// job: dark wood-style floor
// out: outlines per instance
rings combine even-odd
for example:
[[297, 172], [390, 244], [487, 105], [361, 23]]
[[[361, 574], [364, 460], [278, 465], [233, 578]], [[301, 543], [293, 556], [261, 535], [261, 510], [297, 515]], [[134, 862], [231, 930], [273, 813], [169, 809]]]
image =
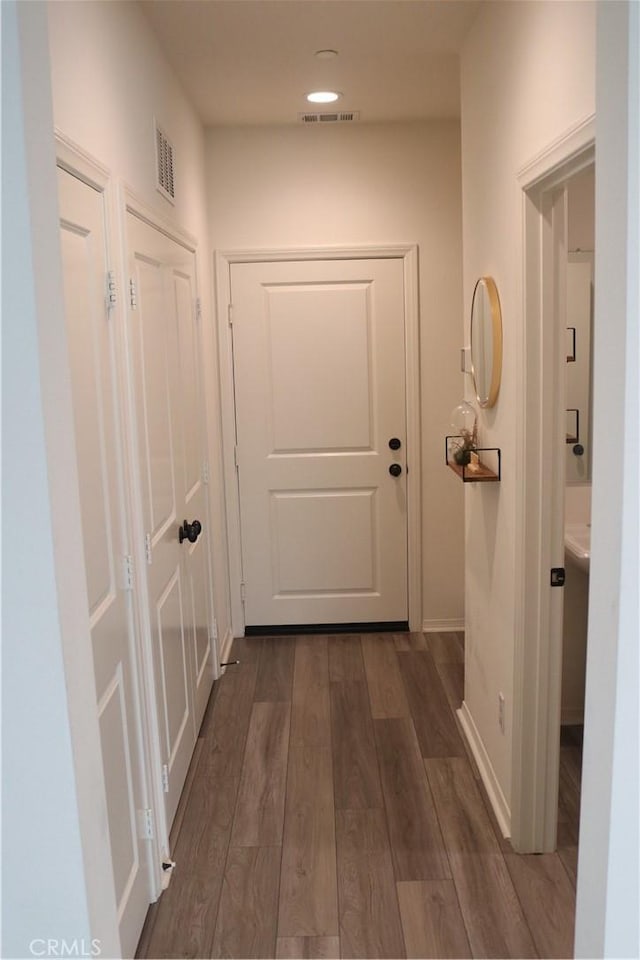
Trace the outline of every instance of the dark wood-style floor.
[[500, 834], [458, 728], [455, 712], [463, 696], [463, 640], [457, 633], [249, 638], [235, 641], [233, 655], [241, 660], [216, 683], [172, 833], [172, 849], [177, 865], [169, 888], [150, 910], [138, 951], [139, 957], [323, 958], [572, 957], [581, 743], [568, 736], [562, 745], [559, 852], [540, 856], [517, 856]]

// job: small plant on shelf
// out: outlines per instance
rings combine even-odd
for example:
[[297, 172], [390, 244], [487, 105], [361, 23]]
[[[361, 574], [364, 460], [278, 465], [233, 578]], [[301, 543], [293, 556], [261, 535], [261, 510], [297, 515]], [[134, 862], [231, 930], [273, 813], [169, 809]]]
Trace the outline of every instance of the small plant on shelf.
[[451, 424], [455, 432], [455, 436], [450, 438], [451, 442], [451, 454], [455, 463], [460, 466], [466, 466], [472, 461], [472, 455], [477, 449], [477, 419], [475, 410], [470, 403], [464, 401], [452, 411]]

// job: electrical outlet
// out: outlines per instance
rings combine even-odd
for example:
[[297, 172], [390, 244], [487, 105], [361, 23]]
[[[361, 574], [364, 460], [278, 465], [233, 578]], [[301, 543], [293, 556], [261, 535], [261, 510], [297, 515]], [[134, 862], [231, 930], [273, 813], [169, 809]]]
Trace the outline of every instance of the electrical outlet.
[[500, 692], [498, 696], [498, 721], [501, 732], [504, 734], [505, 730], [505, 699], [503, 693]]

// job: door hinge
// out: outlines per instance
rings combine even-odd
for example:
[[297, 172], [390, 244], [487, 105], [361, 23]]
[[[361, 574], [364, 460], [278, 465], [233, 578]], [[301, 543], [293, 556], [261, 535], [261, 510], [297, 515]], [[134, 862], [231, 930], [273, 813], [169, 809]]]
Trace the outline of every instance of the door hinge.
[[137, 309], [137, 292], [136, 283], [134, 278], [130, 278], [129, 283], [129, 297], [131, 309]]
[[202, 305], [201, 298], [197, 297], [195, 301], [195, 308], [196, 320], [200, 323], [202, 316]]
[[123, 588], [125, 591], [129, 591], [133, 590], [134, 584], [134, 566], [133, 557], [130, 555], [123, 555]]
[[211, 623], [210, 640], [213, 642], [217, 641], [218, 637], [217, 621], [214, 617], [212, 624]]
[[163, 764], [162, 769], [162, 786], [165, 793], [169, 793], [169, 769], [167, 764]]
[[228, 305], [228, 324], [231, 328], [233, 325], [233, 306], [230, 302]]
[[556, 568], [551, 568], [551, 572], [550, 581], [551, 587], [561, 587], [565, 585], [565, 567], [558, 567]]
[[117, 291], [115, 275], [114, 271], [111, 270], [107, 272], [106, 279], [106, 305], [107, 311], [113, 310], [117, 302]]
[[139, 839], [145, 839], [150, 840], [154, 839], [154, 820], [152, 808], [145, 808], [138, 811]]
[[147, 564], [150, 565], [152, 564], [152, 547], [151, 534], [146, 532], [145, 537], [145, 552]]
[[245, 604], [246, 598], [246, 583], [245, 581], [241, 581], [240, 586], [240, 592], [241, 602]]
[[205, 460], [202, 465], [202, 481], [204, 484], [208, 484], [210, 475], [209, 472], [209, 463]]
[[239, 468], [238, 452], [238, 448], [237, 445], [234, 445], [234, 463], [236, 470]]

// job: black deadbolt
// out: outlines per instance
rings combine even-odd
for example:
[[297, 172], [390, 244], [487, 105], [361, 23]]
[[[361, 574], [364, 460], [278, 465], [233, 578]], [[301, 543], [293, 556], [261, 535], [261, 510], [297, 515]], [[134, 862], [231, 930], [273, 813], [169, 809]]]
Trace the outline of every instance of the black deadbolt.
[[400, 449], [401, 445], [401, 442], [399, 438], [394, 437], [389, 440], [389, 448], [394, 451]]
[[389, 472], [393, 477], [397, 477], [401, 475], [402, 471], [401, 465], [397, 463], [392, 463], [389, 468]]

